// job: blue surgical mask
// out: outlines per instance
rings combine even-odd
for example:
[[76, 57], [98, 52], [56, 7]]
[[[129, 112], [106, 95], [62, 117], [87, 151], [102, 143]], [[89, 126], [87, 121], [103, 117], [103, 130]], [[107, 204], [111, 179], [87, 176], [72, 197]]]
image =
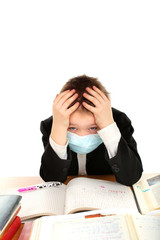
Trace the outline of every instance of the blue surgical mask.
[[71, 150], [77, 153], [83, 154], [87, 154], [91, 152], [97, 148], [103, 141], [102, 140], [98, 134], [91, 134], [83, 136], [80, 136], [74, 133], [68, 131], [67, 133], [67, 137], [69, 140], [69, 146]]

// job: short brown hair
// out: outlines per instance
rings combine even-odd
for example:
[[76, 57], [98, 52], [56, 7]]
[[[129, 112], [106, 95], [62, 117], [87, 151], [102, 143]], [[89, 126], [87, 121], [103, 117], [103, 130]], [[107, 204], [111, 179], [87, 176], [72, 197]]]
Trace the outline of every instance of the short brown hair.
[[65, 92], [63, 91], [75, 89], [78, 94], [78, 97], [69, 107], [73, 106], [77, 101], [79, 102], [82, 107], [83, 107], [82, 102], [85, 102], [92, 106], [94, 106], [92, 102], [83, 97], [83, 93], [85, 92], [89, 93], [86, 91], [86, 87], [94, 88], [92, 87], [95, 86], [101, 90], [107, 97], [109, 97], [109, 93], [108, 92], [105, 88], [97, 78], [91, 77], [85, 75], [81, 75], [73, 78], [67, 81], [65, 85], [63, 87], [60, 92]]

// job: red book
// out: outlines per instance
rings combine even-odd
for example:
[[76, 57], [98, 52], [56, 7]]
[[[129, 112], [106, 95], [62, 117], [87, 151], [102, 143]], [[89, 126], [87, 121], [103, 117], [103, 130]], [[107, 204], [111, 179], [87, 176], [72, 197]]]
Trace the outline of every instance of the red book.
[[2, 240], [11, 240], [12, 238], [20, 227], [21, 225], [21, 220], [19, 216], [16, 216], [14, 220], [9, 228], [3, 237]]
[[35, 221], [27, 221], [29, 222], [25, 222], [24, 225], [23, 229], [22, 230], [18, 239], [19, 240], [26, 240], [30, 239], [30, 237], [32, 230], [34, 222]]

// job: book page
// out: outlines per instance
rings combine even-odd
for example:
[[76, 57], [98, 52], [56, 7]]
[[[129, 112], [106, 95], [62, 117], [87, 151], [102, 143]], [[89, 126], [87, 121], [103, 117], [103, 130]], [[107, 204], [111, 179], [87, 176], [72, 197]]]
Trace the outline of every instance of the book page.
[[[64, 211], [65, 191], [66, 187], [63, 183], [62, 185], [54, 187], [48, 187], [40, 189], [34, 190], [25, 191], [21, 193], [18, 194], [22, 196], [21, 205], [21, 209], [19, 213], [19, 217], [20, 216], [22, 221], [33, 218], [41, 216], [50, 215], [55, 215], [62, 214], [65, 212]], [[15, 190], [10, 190], [10, 192], [17, 191], [17, 190], [13, 189]]]
[[151, 240], [159, 240], [160, 238], [160, 217], [156, 216], [146, 216], [140, 215], [142, 216], [132, 216], [132, 217], [137, 234], [139, 238], [140, 239]]
[[62, 240], [62, 239], [69, 240], [100, 240], [110, 240], [114, 239], [119, 240], [129, 240], [130, 238], [128, 231], [126, 227], [124, 217], [122, 216], [110, 216], [108, 217], [101, 217], [77, 220], [63, 222], [55, 223], [53, 226], [53, 234], [51, 239]]
[[157, 203], [157, 207], [159, 207], [160, 209], [160, 183], [158, 183], [154, 185], [151, 187], [152, 192]]
[[151, 178], [140, 181], [133, 185], [133, 188], [137, 199], [141, 210], [142, 214], [145, 214], [158, 208], [160, 208], [160, 175], [158, 175]]
[[130, 187], [125, 186], [115, 182], [109, 182], [109, 181], [93, 179], [80, 177], [81, 178], [76, 178], [72, 180], [68, 183], [67, 190], [66, 189], [65, 212], [66, 214], [75, 212], [79, 211], [96, 209], [121, 208], [126, 208], [131, 209], [137, 212], [138, 212], [134, 197]]
[[147, 215], [160, 216], [160, 209], [156, 210], [155, 210], [147, 213]]
[[158, 176], [155, 176], [151, 178], [147, 179], [147, 182], [151, 189], [155, 199], [157, 203], [157, 207], [158, 205], [160, 209], [160, 175], [156, 175]]
[[156, 176], [146, 179], [149, 186], [152, 186], [158, 183], [160, 183], [160, 175], [156, 175]]
[[[50, 240], [52, 237], [52, 233], [53, 227], [56, 222], [62, 222], [71, 220], [76, 219], [84, 219], [84, 213], [78, 213], [76, 214], [63, 215], [51, 216], [46, 216], [39, 218], [35, 220], [36, 224], [34, 226], [34, 230], [31, 235], [30, 240], [43, 240], [45, 239]], [[38, 232], [38, 233], [36, 238], [34, 232]], [[40, 229], [39, 227], [36, 227], [40, 225]]]
[[[103, 209], [99, 210], [95, 210], [91, 211], [83, 212], [72, 214], [63, 215], [51, 216], [44, 216], [33, 221], [36, 223], [33, 228], [37, 228], [32, 230], [35, 230], [31, 232], [30, 240], [42, 240], [47, 239], [47, 240], [51, 239], [53, 227], [55, 223], [60, 222], [72, 221], [98, 217], [121, 215], [125, 216], [123, 210], [119, 209], [118, 213], [117, 215], [117, 211], [114, 209]], [[35, 237], [34, 233], [37, 231], [39, 236]], [[134, 211], [134, 213], [131, 210], [131, 215], [136, 213]], [[40, 229], [39, 227], [40, 224]]]

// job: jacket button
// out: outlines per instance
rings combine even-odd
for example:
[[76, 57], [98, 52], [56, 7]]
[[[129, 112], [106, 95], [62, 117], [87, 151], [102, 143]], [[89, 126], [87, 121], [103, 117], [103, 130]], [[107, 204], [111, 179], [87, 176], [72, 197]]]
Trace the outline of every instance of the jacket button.
[[121, 171], [120, 170], [116, 164], [115, 163], [112, 167], [113, 171], [117, 173], [117, 172]]

